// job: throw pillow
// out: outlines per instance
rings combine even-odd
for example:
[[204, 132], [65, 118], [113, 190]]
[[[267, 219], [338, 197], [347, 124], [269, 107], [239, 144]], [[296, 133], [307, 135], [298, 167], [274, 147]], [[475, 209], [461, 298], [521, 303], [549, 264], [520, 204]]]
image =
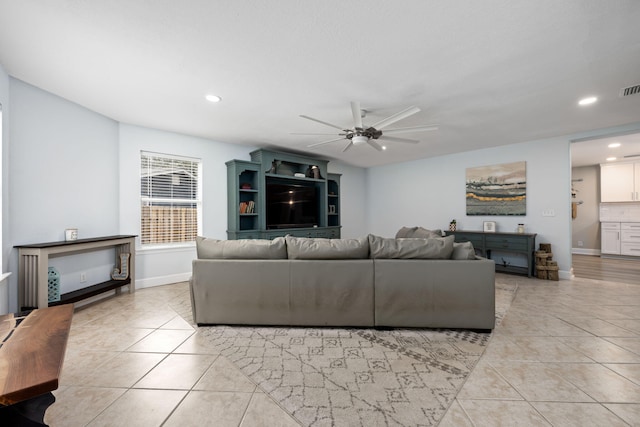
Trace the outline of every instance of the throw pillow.
[[287, 235], [286, 240], [288, 259], [303, 259], [307, 260], [322, 259], [367, 259], [369, 252], [369, 242], [366, 237], [357, 239], [335, 239], [313, 238], [300, 238]]
[[456, 260], [476, 260], [475, 250], [471, 242], [467, 242], [459, 243], [453, 242], [453, 250], [452, 254], [451, 259]]
[[412, 237], [413, 234], [418, 227], [402, 227], [396, 234], [395, 238], [405, 238]]
[[438, 238], [442, 237], [442, 233], [440, 229], [431, 230], [421, 227], [402, 227], [396, 234], [395, 238]]
[[422, 227], [417, 227], [417, 228], [411, 236], [407, 236], [407, 237], [418, 238], [440, 238], [442, 237], [442, 233], [440, 229], [430, 230], [426, 229]]
[[258, 239], [224, 240], [209, 239], [198, 237], [196, 241], [197, 254], [199, 259], [285, 259], [287, 258], [285, 241], [283, 237], [278, 237], [272, 240]]
[[381, 259], [450, 259], [453, 251], [454, 236], [422, 239], [423, 238], [405, 238], [403, 239], [385, 238], [369, 234], [370, 257]]

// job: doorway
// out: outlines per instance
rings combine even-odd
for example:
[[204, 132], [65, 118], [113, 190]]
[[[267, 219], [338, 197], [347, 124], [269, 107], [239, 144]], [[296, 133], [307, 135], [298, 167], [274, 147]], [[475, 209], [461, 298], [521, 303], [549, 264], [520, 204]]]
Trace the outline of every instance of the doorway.
[[602, 240], [600, 217], [601, 200], [600, 165], [605, 165], [619, 163], [640, 162], [640, 133], [621, 134], [596, 139], [573, 141], [571, 145], [572, 237], [572, 264], [573, 272], [576, 277], [610, 280], [614, 279], [626, 283], [640, 284], [640, 260], [601, 258]]

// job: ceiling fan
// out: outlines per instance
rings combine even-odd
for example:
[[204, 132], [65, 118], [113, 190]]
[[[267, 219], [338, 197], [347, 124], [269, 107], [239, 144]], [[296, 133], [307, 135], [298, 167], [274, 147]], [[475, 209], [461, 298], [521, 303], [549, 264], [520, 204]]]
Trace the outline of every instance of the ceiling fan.
[[[345, 139], [349, 141], [342, 151], [345, 152], [353, 146], [367, 144], [379, 151], [383, 151], [383, 147], [374, 140], [386, 140], [395, 142], [410, 143], [415, 144], [420, 142], [416, 140], [387, 136], [387, 134], [394, 134], [438, 130], [438, 125], [429, 125], [391, 129], [381, 130], [396, 122], [406, 118], [420, 111], [418, 107], [411, 107], [390, 116], [370, 126], [364, 126], [362, 119], [366, 116], [366, 111], [361, 109], [358, 101], [352, 101], [351, 107], [354, 124], [352, 128], [345, 129], [342, 127], [317, 119], [304, 115], [300, 115], [300, 117], [326, 125], [341, 130], [338, 134], [341, 137], [308, 145], [309, 149]], [[331, 135], [325, 134], [295, 133], [298, 135]]]

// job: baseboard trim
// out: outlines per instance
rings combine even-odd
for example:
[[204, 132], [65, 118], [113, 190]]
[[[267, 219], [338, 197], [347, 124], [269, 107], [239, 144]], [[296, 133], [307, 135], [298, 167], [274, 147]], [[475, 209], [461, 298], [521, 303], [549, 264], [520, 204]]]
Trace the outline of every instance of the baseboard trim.
[[186, 273], [182, 273], [164, 276], [155, 277], [151, 278], [139, 279], [136, 280], [136, 289], [141, 289], [158, 286], [188, 281], [191, 276], [191, 271]]
[[572, 249], [572, 254], [581, 255], [601, 256], [601, 251], [597, 249], [574, 248], [573, 248]]

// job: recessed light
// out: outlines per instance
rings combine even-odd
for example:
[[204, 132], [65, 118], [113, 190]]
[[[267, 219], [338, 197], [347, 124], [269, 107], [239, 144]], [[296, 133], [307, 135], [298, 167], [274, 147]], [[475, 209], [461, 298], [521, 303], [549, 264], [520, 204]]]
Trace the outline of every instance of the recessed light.
[[386, 150], [388, 148], [386, 146], [382, 146], [382, 150]]
[[621, 146], [621, 143], [617, 142], [613, 143], [612, 143], [607, 146], [610, 148], [617, 148]]
[[216, 95], [210, 94], [209, 94], [205, 96], [205, 99], [210, 102], [215, 103], [219, 102], [223, 99], [221, 97]]
[[609, 157], [605, 159], [608, 161], [612, 161], [616, 160], [616, 157]]
[[596, 102], [597, 101], [597, 97], [593, 96], [592, 97], [588, 97], [581, 99], [578, 103], [579, 105], [584, 106], [592, 104]]

